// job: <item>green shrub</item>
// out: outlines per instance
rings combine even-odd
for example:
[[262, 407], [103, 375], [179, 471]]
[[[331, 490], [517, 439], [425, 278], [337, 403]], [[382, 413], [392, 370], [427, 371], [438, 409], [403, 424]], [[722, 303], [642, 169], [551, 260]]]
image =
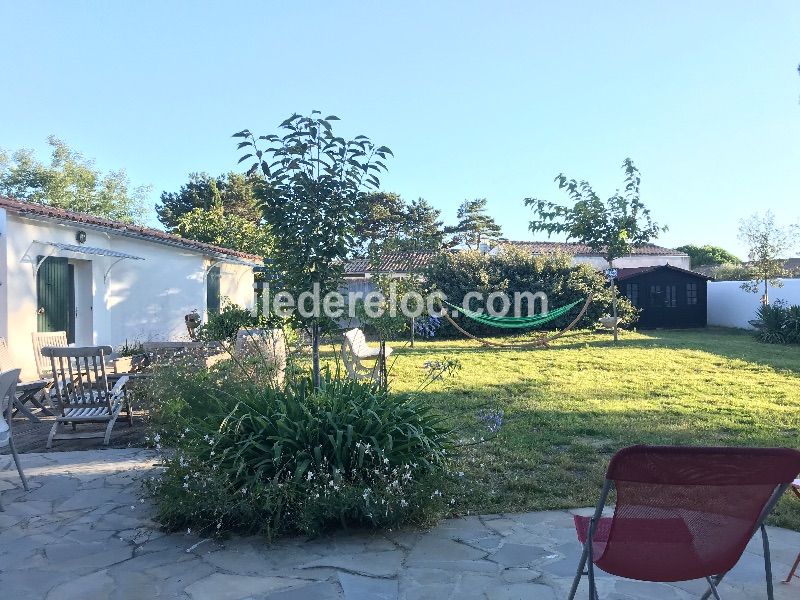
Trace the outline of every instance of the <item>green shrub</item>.
[[240, 328], [249, 328], [263, 326], [260, 318], [252, 314], [250, 310], [226, 300], [220, 312], [215, 314], [210, 314], [207, 322], [201, 326], [199, 333], [201, 339], [213, 341], [230, 341], [235, 339], [237, 333]]
[[761, 305], [757, 312], [757, 337], [761, 342], [779, 344], [789, 344], [800, 343], [800, 306], [796, 305], [790, 306], [782, 301], [777, 301], [769, 305]]
[[284, 389], [236, 380], [229, 371], [213, 369], [205, 372], [156, 376], [154, 384], [163, 401], [154, 409], [154, 417], [162, 432], [154, 441], [176, 448], [165, 460], [165, 472], [150, 484], [157, 503], [159, 521], [169, 530], [189, 528], [209, 533], [231, 531], [272, 535], [290, 531], [315, 533], [331, 527], [352, 525], [391, 526], [408, 522], [428, 522], [446, 509], [447, 466], [454, 449], [452, 432], [424, 400], [391, 394], [372, 384], [327, 375], [320, 390], [314, 391], [309, 378], [288, 382]]
[[[594, 292], [593, 300], [578, 327], [592, 326], [603, 314], [611, 314], [612, 295], [604, 275], [587, 265], [572, 265], [570, 256], [561, 254], [537, 255], [512, 247], [503, 248], [497, 255], [488, 255], [476, 251], [440, 254], [428, 267], [426, 277], [431, 288], [443, 291], [451, 303], [460, 306], [463, 298], [470, 290], [484, 293], [484, 301], [491, 292], [504, 292], [512, 299], [512, 312], [514, 292], [544, 292], [548, 298], [549, 308], [555, 308], [587, 297], [590, 292]], [[623, 325], [632, 326], [638, 317], [638, 311], [626, 297], [618, 297], [618, 312]], [[462, 317], [458, 323], [471, 333], [481, 335], [500, 335], [509, 331], [484, 326]], [[575, 318], [578, 308], [549, 323], [546, 327], [555, 329], [562, 328]], [[449, 323], [443, 322], [441, 329], [442, 335], [450, 335], [454, 333]], [[526, 315], [527, 307], [523, 306], [521, 314]]]

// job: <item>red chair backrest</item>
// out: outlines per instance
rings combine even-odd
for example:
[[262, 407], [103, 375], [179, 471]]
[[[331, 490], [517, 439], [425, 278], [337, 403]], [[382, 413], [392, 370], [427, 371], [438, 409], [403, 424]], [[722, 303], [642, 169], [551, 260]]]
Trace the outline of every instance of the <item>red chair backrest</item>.
[[[628, 576], [651, 581], [676, 581], [724, 573], [736, 564], [758, 525], [772, 495], [778, 486], [791, 483], [800, 471], [800, 451], [782, 448], [738, 448], [634, 446], [620, 451], [613, 457], [606, 478], [614, 481], [617, 495], [615, 511], [604, 552], [597, 564], [606, 563], [612, 572], [618, 567], [628, 570]], [[634, 564], [641, 572], [631, 574], [630, 569]]]

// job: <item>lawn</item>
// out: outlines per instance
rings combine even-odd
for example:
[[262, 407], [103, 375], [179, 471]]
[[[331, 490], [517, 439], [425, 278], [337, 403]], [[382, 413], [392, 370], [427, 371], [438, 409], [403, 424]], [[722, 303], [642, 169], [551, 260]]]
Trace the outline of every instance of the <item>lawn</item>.
[[[615, 346], [606, 335], [581, 332], [562, 339], [549, 349], [522, 351], [489, 349], [467, 341], [418, 342], [415, 348], [398, 349], [391, 371], [391, 389], [397, 392], [417, 391], [425, 376], [424, 361], [456, 358], [463, 367], [455, 376], [433, 384], [422, 392], [463, 430], [464, 439], [485, 437], [485, 441], [465, 448], [462, 468], [472, 490], [458, 502], [462, 512], [493, 513], [594, 505], [609, 458], [618, 448], [637, 443], [660, 444], [752, 445], [800, 447], [800, 348], [761, 344], [744, 332], [711, 329], [691, 331], [626, 332]], [[772, 520], [776, 524], [800, 530], [800, 502], [787, 495]], [[475, 416], [480, 409], [502, 409], [505, 421], [495, 436]]]

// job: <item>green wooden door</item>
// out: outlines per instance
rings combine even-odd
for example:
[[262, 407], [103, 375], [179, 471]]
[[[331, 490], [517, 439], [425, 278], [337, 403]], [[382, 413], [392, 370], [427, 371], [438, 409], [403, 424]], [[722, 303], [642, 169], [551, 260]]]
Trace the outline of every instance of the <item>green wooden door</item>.
[[[75, 304], [74, 281], [74, 267], [68, 263], [68, 258], [58, 257], [47, 257], [42, 262], [37, 274], [37, 331], [42, 332], [66, 331], [69, 343], [73, 343], [75, 336]], [[40, 262], [43, 257], [37, 257]]]
[[209, 269], [207, 276], [207, 311], [209, 315], [219, 313], [221, 300], [220, 293], [220, 287], [221, 271], [220, 266], [217, 265]]

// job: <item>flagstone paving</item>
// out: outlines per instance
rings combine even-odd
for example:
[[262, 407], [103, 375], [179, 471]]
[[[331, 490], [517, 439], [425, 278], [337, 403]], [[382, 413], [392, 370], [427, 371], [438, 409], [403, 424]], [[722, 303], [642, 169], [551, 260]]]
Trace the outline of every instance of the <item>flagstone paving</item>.
[[[343, 533], [315, 539], [291, 538], [268, 544], [257, 538], [208, 539], [191, 534], [163, 534], [152, 520], [152, 506], [141, 498], [141, 479], [155, 473], [155, 455], [142, 449], [111, 449], [22, 455], [32, 490], [24, 492], [7, 456], [0, 456], [0, 496], [6, 510], [0, 513], [0, 597], [21, 600], [178, 598], [192, 600], [420, 600], [424, 599], [549, 600], [565, 598], [581, 551], [572, 526], [572, 510], [468, 517], [444, 521], [433, 530]], [[699, 597], [704, 588], [700, 581], [668, 585], [625, 580], [598, 574], [600, 597], [605, 600], [681, 600]], [[765, 598], [760, 542], [755, 539], [720, 591], [726, 600]], [[776, 579], [785, 576], [800, 547], [800, 533], [770, 528]], [[800, 579], [790, 586], [775, 582], [777, 599], [800, 598]], [[584, 585], [577, 597], [588, 597]]]

